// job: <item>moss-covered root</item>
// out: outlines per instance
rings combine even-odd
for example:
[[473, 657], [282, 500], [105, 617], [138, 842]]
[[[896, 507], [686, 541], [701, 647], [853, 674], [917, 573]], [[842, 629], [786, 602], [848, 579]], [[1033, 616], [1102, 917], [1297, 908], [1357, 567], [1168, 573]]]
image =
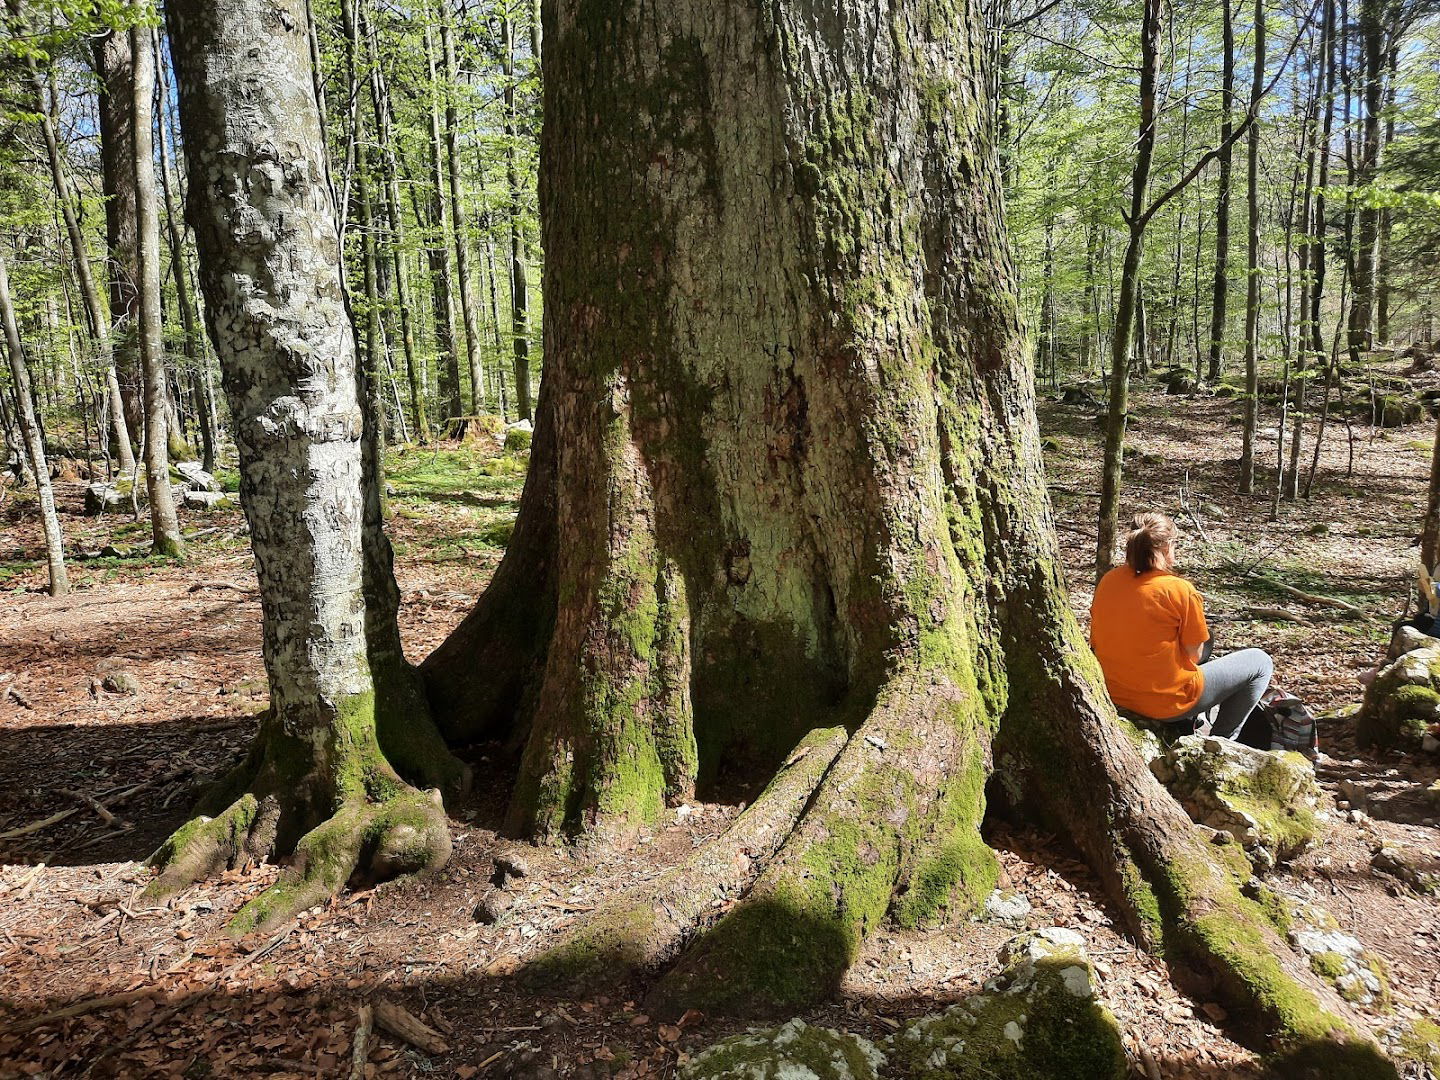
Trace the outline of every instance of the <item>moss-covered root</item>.
[[713, 913], [716, 901], [732, 900], [743, 892], [788, 837], [815, 790], [846, 743], [847, 733], [839, 727], [815, 730], [802, 740], [766, 789], [723, 834], [694, 850], [684, 861], [653, 880], [624, 893], [584, 919], [528, 967], [525, 978], [534, 985], [562, 985], [569, 991], [603, 981], [611, 982], [629, 972], [656, 970], [671, 961], [705, 918]]
[[247, 903], [229, 924], [234, 935], [271, 931], [305, 909], [330, 898], [355, 876], [376, 880], [436, 870], [448, 863], [451, 853], [451, 840], [438, 789], [425, 792], [407, 790], [381, 803], [352, 801], [299, 840], [293, 859], [270, 888]]
[[[270, 888], [246, 904], [232, 921], [229, 928], [236, 936], [268, 930], [341, 890], [353, 877], [376, 881], [439, 868], [450, 859], [451, 841], [439, 791], [402, 788], [380, 803], [361, 798], [348, 799], [336, 812], [301, 837], [287, 866]], [[159, 872], [142, 893], [144, 900], [157, 901], [224, 869], [273, 856], [281, 804], [273, 795], [260, 798], [248, 792], [214, 819], [200, 815], [181, 827], [148, 860]]]
[[[984, 809], [983, 782], [988, 760], [988, 729], [979, 719], [979, 697], [944, 680], [916, 675], [898, 678], [882, 692], [869, 718], [853, 735], [822, 782], [810, 807], [747, 897], [698, 939], [654, 990], [649, 1004], [652, 1011], [670, 1015], [693, 1006], [709, 1012], [780, 1013], [830, 997], [857, 955], [864, 937], [891, 912], [910, 922], [952, 918], [976, 908], [994, 887], [998, 871], [995, 857], [978, 836]], [[923, 890], [921, 902], [909, 902], [915, 891]]]
[[1225, 866], [1198, 839], [1189, 853], [1174, 852], [1152, 872], [1161, 924], [1164, 955], [1176, 974], [1203, 987], [1207, 995], [1224, 1003], [1242, 1028], [1238, 1033], [1254, 1044], [1268, 1046], [1286, 1066], [1278, 1074], [1297, 1078], [1321, 1074], [1306, 1070], [1312, 1065], [1322, 1066], [1326, 1080], [1394, 1080], [1396, 1069], [1369, 1038], [1362, 1020], [1329, 988], [1316, 979], [1285, 944], [1262, 907], [1241, 894], [1237, 879], [1249, 873], [1238, 848], [1233, 849], [1234, 866]]

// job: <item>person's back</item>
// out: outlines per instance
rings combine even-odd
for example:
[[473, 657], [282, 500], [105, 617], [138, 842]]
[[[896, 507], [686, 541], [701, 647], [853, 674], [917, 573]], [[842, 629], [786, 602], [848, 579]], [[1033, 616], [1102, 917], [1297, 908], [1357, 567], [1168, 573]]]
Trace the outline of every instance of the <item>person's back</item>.
[[1096, 588], [1091, 615], [1091, 644], [1104, 672], [1111, 699], [1119, 707], [1159, 720], [1183, 715], [1194, 707], [1201, 696], [1203, 681], [1197, 662], [1198, 648], [1210, 637], [1199, 595], [1190, 583], [1167, 569], [1152, 569], [1138, 574], [1127, 562], [1108, 572]]

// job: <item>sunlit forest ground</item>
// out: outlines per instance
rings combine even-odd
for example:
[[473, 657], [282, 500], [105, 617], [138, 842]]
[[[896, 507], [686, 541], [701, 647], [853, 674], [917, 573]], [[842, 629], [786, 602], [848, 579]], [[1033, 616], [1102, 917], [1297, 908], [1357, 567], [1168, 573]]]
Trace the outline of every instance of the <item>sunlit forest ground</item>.
[[[125, 517], [82, 517], [83, 484], [70, 463], [57, 488], [66, 537], [86, 555], [72, 564], [75, 596], [46, 599], [32, 494], [1, 488], [0, 590], [0, 957], [6, 984], [0, 1026], [0, 1075], [346, 1076], [358, 1002], [381, 994], [402, 1003], [442, 1035], [444, 1049], [427, 1053], [382, 1034], [371, 1043], [365, 1075], [642, 1077], [667, 1075], [681, 1057], [740, 1025], [699, 1015], [665, 1025], [638, 1011], [642, 986], [620, 984], [595, 997], [533, 997], [515, 979], [526, 958], [613, 890], [655, 874], [733, 819], [737, 806], [700, 803], [682, 808], [628, 849], [518, 849], [496, 835], [507, 792], [482, 786], [452, 821], [456, 857], [438, 877], [343, 894], [272, 939], [239, 949], [221, 931], [227, 917], [274, 878], [273, 867], [233, 871], [158, 908], [135, 907], [145, 857], [183, 818], [199, 786], [236, 758], [266, 702], [254, 574], [240, 511], [186, 512], [191, 555], [184, 566], [145, 556], [148, 525]], [[1235, 495], [1238, 400], [1168, 396], [1151, 381], [1136, 393], [1126, 507], [1164, 509], [1181, 522], [1183, 567], [1205, 593], [1220, 651], [1257, 644], [1275, 655], [1278, 681], [1322, 713], [1320, 781], [1334, 801], [1324, 843], [1273, 877], [1279, 892], [1322, 909], [1370, 950], [1388, 981], [1388, 997], [1363, 1008], [1383, 1032], [1440, 1012], [1440, 954], [1434, 901], [1371, 869], [1371, 852], [1383, 838], [1434, 853], [1439, 813], [1409, 799], [1437, 779], [1431, 763], [1357, 753], [1349, 714], [1362, 694], [1356, 677], [1379, 659], [1409, 591], [1433, 429], [1430, 418], [1396, 428], [1332, 426], [1311, 499], [1272, 510], [1273, 464], [1252, 498]], [[389, 450], [389, 511], [403, 601], [402, 628], [412, 660], [421, 659], [469, 609], [502, 555], [513, 522], [528, 454], [487, 434], [471, 443]], [[987, 833], [1002, 854], [1006, 886], [1027, 897], [1029, 926], [1070, 925], [1086, 934], [1105, 1002], [1118, 1016], [1138, 1076], [1152, 1064], [1164, 1078], [1260, 1075], [1252, 1055], [1227, 1037], [1223, 1008], [1176, 992], [1163, 966], [1125, 940], [1089, 872], [1046, 838], [995, 819]], [[995, 952], [1016, 927], [980, 921], [929, 932], [882, 931], [870, 937], [838, 1000], [808, 1018], [883, 1037], [905, 1020], [969, 993], [997, 970]], [[1077, 615], [1088, 610], [1100, 430], [1092, 407], [1060, 405], [1058, 393], [1042, 390], [1041, 421], [1056, 517]], [[498, 852], [517, 850], [529, 865], [509, 912], [493, 926], [474, 920]], [[503, 761], [506, 746], [473, 746], [475, 763]], [[1278, 584], [1360, 608], [1302, 602]], [[79, 1016], [43, 1018], [76, 1002], [91, 1006]], [[91, 794], [113, 808], [102, 817], [78, 792]]]

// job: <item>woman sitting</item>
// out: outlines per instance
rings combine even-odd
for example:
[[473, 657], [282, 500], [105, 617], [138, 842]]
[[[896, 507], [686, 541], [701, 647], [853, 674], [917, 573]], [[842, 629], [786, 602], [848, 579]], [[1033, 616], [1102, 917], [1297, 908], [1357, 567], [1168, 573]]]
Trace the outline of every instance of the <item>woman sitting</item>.
[[1147, 513], [1135, 516], [1126, 540], [1126, 563], [1109, 571], [1096, 587], [1091, 612], [1091, 644], [1103, 670], [1110, 696], [1117, 707], [1164, 725], [1182, 725], [1184, 734], [1196, 728], [1195, 719], [1218, 706], [1218, 715], [1209, 733], [1234, 739], [1269, 685], [1273, 669], [1270, 657], [1260, 649], [1247, 649], [1211, 660], [1210, 638], [1200, 595], [1193, 585], [1175, 573], [1177, 529], [1173, 520], [1163, 514]]

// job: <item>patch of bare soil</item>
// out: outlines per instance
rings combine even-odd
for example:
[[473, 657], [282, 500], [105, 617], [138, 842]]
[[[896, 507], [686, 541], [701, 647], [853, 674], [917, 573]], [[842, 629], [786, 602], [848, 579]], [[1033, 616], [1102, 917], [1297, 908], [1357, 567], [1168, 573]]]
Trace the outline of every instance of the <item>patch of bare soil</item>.
[[[704, 804], [683, 808], [627, 848], [528, 848], [497, 837], [511, 763], [499, 746], [470, 748], [478, 787], [454, 817], [455, 857], [440, 875], [338, 896], [266, 941], [233, 943], [223, 923], [275, 875], [269, 866], [235, 871], [153, 908], [136, 907], [147, 853], [181, 820], [201, 786], [240, 754], [265, 703], [257, 598], [240, 516], [225, 510], [185, 521], [199, 536], [185, 565], [114, 559], [76, 563], [77, 593], [56, 601], [39, 594], [43, 567], [11, 568], [0, 627], [0, 1077], [670, 1076], [684, 1056], [745, 1024], [692, 1014], [672, 1025], [640, 1011], [644, 985], [620, 982], [600, 994], [536, 998], [515, 977], [526, 960], [616, 890], [645, 880], [724, 828], [739, 808]], [[1235, 403], [1137, 394], [1127, 504], [1171, 511], [1186, 529], [1185, 568], [1205, 593], [1221, 648], [1261, 645], [1275, 654], [1279, 681], [1324, 711], [1322, 785], [1348, 807], [1359, 782], [1377, 790], [1376, 814], [1397, 788], [1435, 779], [1435, 762], [1359, 754], [1345, 712], [1360, 700], [1356, 675], [1377, 660], [1408, 587], [1430, 435], [1429, 425], [1375, 433], [1358, 428], [1353, 477], [1344, 429], [1333, 429], [1310, 502], [1285, 504], [1272, 522], [1268, 494], [1235, 495]], [[972, 991], [997, 971], [996, 950], [1023, 926], [1067, 925], [1083, 932], [1096, 965], [1102, 997], [1123, 1025], [1136, 1076], [1173, 1079], [1262, 1076], [1254, 1055], [1227, 1037], [1224, 1010], [1176, 991], [1164, 966], [1128, 942], [1089, 871], [1043, 836], [1000, 821], [989, 827], [1010, 888], [1031, 906], [1016, 923], [981, 920], [929, 932], [880, 931], [867, 942], [836, 1000], [805, 1019], [879, 1037]], [[1370, 1009], [1378, 1028], [1440, 1011], [1437, 905], [1369, 867], [1378, 840], [1402, 838], [1422, 852], [1440, 845], [1435, 824], [1402, 824], [1336, 806], [1323, 845], [1275, 877], [1281, 890], [1320, 905], [1389, 966], [1393, 1006]], [[439, 486], [431, 503], [399, 503], [394, 522], [406, 646], [420, 658], [467, 612], [500, 556], [480, 535], [469, 504], [492, 514], [500, 496], [473, 499]], [[1077, 613], [1088, 610], [1099, 435], [1090, 410], [1043, 405], [1058, 523]], [[66, 482], [58, 492], [71, 545], [94, 552], [116, 538], [116, 520], [80, 519], [81, 485]], [[519, 853], [527, 872], [508, 885], [514, 904], [494, 926], [475, 921], [474, 906], [490, 889], [496, 854]], [[13, 492], [0, 508], [6, 531], [0, 559], [35, 559], [41, 542], [33, 514]], [[1339, 608], [1301, 602], [1265, 580], [1353, 603], [1377, 618], [1350, 621]], [[395, 1005], [429, 1029], [396, 1036]]]

